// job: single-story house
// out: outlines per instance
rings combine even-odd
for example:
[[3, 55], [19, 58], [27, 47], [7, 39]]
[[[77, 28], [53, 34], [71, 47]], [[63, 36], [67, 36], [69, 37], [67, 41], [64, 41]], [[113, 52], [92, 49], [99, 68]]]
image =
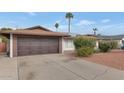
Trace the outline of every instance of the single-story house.
[[[55, 32], [41, 26], [35, 26], [33, 27], [28, 28], [24, 29], [10, 30], [5, 31], [1, 31], [0, 33], [5, 36], [9, 39], [8, 44], [8, 49], [9, 55], [12, 59], [12, 57], [21, 56], [29, 55], [40, 54], [58, 53], [62, 53], [66, 50], [72, 49], [68, 46], [72, 46], [70, 45], [74, 43], [68, 39], [70, 35], [69, 35], [66, 33], [59, 32]], [[65, 43], [66, 42], [68, 43]], [[72, 43], [69, 43], [70, 42]], [[65, 47], [66, 46], [68, 47]]]

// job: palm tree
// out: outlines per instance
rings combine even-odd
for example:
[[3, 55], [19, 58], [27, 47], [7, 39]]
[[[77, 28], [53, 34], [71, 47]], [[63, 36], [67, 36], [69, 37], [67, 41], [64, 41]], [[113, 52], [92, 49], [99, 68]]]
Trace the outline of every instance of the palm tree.
[[73, 15], [71, 12], [69, 12], [65, 14], [67, 15], [65, 16], [67, 20], [68, 18], [68, 33], [70, 33], [70, 31], [71, 19], [73, 19], [74, 16]]
[[94, 35], [96, 36], [96, 31], [98, 31], [98, 29], [97, 28], [93, 28]]
[[59, 24], [57, 23], [55, 23], [56, 32], [58, 30]]

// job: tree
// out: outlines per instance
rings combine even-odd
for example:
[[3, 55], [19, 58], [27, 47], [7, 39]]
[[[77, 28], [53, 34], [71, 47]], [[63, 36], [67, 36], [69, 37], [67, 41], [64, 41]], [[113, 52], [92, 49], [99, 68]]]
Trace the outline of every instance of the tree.
[[58, 31], [59, 24], [57, 23], [55, 23], [56, 32], [57, 31]]
[[0, 29], [2, 30], [0, 31], [7, 30], [12, 30], [12, 28], [8, 28], [4, 27]]
[[98, 31], [98, 29], [97, 28], [93, 28], [94, 35], [96, 36], [96, 31]]
[[71, 25], [71, 18], [72, 20], [74, 16], [73, 15], [71, 12], [69, 12], [65, 14], [67, 15], [65, 16], [67, 20], [68, 18], [68, 33], [72, 32], [71, 31], [70, 27]]

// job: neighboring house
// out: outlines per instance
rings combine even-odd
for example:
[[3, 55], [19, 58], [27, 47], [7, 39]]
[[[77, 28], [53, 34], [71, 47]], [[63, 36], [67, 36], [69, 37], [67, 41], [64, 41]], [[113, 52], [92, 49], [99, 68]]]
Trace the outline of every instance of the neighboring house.
[[28, 28], [24, 29], [12, 30], [5, 31], [1, 31], [1, 34], [7, 37], [9, 40], [8, 45], [9, 43], [9, 49], [8, 49], [10, 57], [23, 56], [27, 55], [42, 54], [60, 53], [64, 52], [63, 45], [63, 39], [64, 41], [65, 37], [69, 37], [70, 35], [60, 32], [54, 32], [48, 29], [41, 26], [35, 26], [33, 27]]
[[123, 45], [124, 47], [124, 35], [119, 35], [107, 36], [98, 35], [97, 38], [99, 40], [113, 40], [118, 42], [118, 46], [120, 49]]

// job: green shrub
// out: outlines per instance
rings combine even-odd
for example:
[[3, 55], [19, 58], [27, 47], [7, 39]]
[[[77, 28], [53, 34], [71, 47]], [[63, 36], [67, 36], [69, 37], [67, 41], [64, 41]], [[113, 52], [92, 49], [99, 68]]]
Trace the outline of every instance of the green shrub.
[[100, 53], [100, 49], [94, 49], [94, 53]]
[[0, 38], [3, 40], [1, 41], [6, 43], [8, 40], [5, 36], [1, 35], [0, 34]]
[[74, 44], [76, 49], [78, 49], [82, 47], [90, 47], [94, 48], [96, 44], [95, 42], [95, 38], [87, 37], [78, 37], [74, 38]]
[[110, 51], [111, 47], [110, 43], [106, 42], [99, 42], [99, 48], [101, 52], [106, 52]]
[[117, 49], [118, 47], [118, 42], [116, 41], [110, 41], [111, 49]]
[[94, 52], [94, 48], [88, 47], [82, 47], [78, 49], [77, 50], [77, 54], [78, 56], [87, 57], [93, 54]]

